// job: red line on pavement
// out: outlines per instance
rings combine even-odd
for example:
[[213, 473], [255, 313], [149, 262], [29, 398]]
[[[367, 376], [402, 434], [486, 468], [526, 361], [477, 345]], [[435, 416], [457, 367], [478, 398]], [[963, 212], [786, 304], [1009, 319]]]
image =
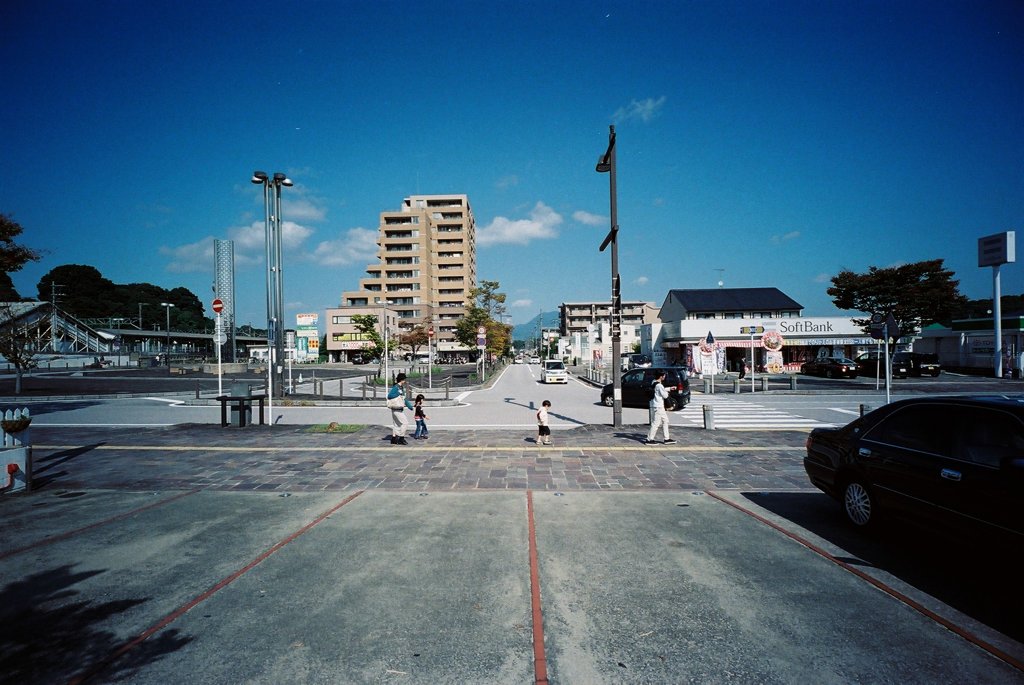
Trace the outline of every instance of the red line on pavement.
[[141, 507], [124, 512], [88, 525], [36, 541], [22, 547], [0, 553], [0, 560], [4, 559], [29, 550], [51, 544], [116, 521], [132, 516], [150, 509], [170, 503], [182, 498], [199, 492], [199, 490], [193, 490], [180, 493], [174, 496], [145, 505]]
[[295, 532], [278, 542], [258, 556], [248, 564], [234, 572], [188, 602], [170, 613], [134, 638], [125, 643], [88, 669], [70, 680], [68, 685], [78, 685], [91, 679], [110, 666], [118, 659], [207, 599], [230, 584], [288, 544], [302, 535], [363, 493], [359, 490], [341, 501]]
[[547, 685], [548, 681], [546, 666], [546, 659], [544, 642], [538, 559], [532, 491], [527, 490], [527, 503], [529, 542], [529, 555], [532, 611], [534, 659], [535, 665], [535, 685]]
[[1004, 651], [969, 632], [956, 624], [932, 611], [918, 602], [854, 566], [837, 558], [824, 549], [752, 511], [722, 497], [711, 491], [705, 491], [713, 498], [737, 509], [774, 529], [863, 580], [934, 621], [971, 643], [1019, 670], [1024, 671], [1024, 663]]

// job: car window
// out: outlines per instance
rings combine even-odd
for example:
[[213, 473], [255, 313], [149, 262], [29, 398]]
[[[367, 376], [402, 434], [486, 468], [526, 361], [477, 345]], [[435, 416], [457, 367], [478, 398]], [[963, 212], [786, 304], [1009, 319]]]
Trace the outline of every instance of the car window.
[[622, 380], [623, 383], [634, 384], [639, 383], [643, 378], [644, 374], [642, 370], [638, 370], [627, 373]]
[[951, 450], [952, 429], [955, 419], [954, 409], [947, 405], [935, 404], [924, 404], [900, 408], [879, 422], [865, 434], [864, 439], [871, 440], [901, 448], [915, 450], [943, 456], [950, 456]]
[[565, 368], [564, 363], [560, 361], [548, 361], [544, 363], [547, 370], [564, 370]]
[[965, 460], [999, 469], [1002, 459], [1024, 456], [1024, 427], [1017, 418], [1006, 412], [980, 408], [971, 407], [965, 408], [960, 418], [962, 427], [958, 452]]

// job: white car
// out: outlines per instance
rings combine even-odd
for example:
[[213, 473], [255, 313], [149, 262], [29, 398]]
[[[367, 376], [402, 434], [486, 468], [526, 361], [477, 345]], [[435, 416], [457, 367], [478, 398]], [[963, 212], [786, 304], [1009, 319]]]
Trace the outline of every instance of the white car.
[[530, 363], [533, 364], [539, 364], [540, 362], [540, 358], [536, 356], [534, 356], [530, 358]]
[[551, 383], [568, 383], [568, 373], [563, 362], [555, 360], [545, 360], [541, 376], [541, 381], [546, 384]]

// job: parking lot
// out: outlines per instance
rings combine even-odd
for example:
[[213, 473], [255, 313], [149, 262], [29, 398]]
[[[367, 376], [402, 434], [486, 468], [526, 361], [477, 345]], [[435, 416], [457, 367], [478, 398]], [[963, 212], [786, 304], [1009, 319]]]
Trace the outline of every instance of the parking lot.
[[810, 487], [802, 473], [802, 434], [779, 432], [763, 442], [725, 432], [681, 431], [679, 446], [642, 449], [609, 427], [580, 427], [550, 451], [511, 443], [502, 432], [440, 433], [428, 445], [398, 454], [385, 446], [379, 428], [338, 435], [304, 433], [301, 428], [226, 430], [213, 426], [180, 426], [169, 429], [113, 430], [41, 431], [34, 437], [41, 487], [36, 493], [0, 499], [0, 571], [3, 575], [0, 668], [14, 682], [442, 682], [449, 683], [788, 682], [1024, 682], [1021, 595], [1000, 552], [902, 525], [872, 539], [847, 529], [833, 501]]

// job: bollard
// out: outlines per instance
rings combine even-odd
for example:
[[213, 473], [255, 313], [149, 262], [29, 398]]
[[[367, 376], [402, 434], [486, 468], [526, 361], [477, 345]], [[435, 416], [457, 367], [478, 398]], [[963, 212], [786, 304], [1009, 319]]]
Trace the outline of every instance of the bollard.
[[711, 394], [711, 381], [705, 377], [703, 380], [703, 394]]
[[768, 387], [768, 378], [767, 376], [763, 376], [759, 379], [761, 388], [760, 386], [761, 391], [767, 391]]
[[733, 382], [733, 393], [738, 394], [741, 392], [740, 389], [741, 381], [738, 379], [734, 379]]
[[706, 404], [702, 406], [703, 412], [704, 428], [708, 430], [715, 430], [714, 411], [713, 406]]
[[797, 377], [794, 373], [790, 377], [790, 389], [792, 390], [796, 390], [797, 388]]
[[862, 417], [867, 413], [868, 413], [873, 410], [872, 409], [870, 405], [860, 404], [860, 416]]

